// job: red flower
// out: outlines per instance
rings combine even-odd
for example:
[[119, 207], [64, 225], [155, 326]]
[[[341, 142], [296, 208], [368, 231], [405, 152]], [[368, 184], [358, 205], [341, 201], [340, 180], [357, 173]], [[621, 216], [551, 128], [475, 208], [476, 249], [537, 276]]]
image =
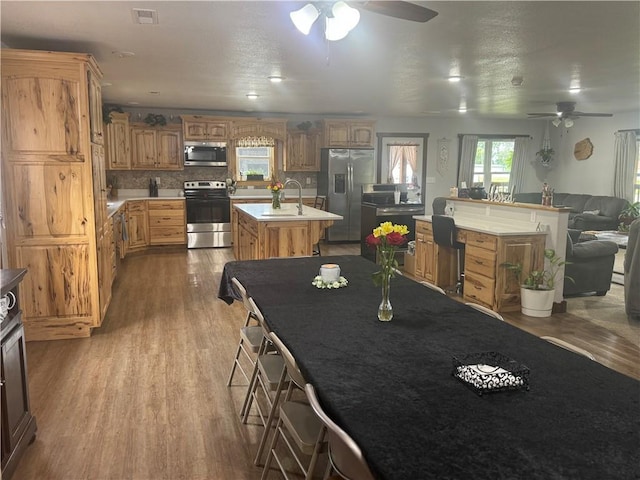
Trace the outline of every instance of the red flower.
[[375, 247], [381, 244], [381, 238], [377, 237], [376, 238], [373, 234], [369, 234], [366, 238], [365, 240], [366, 244], [370, 247]]
[[389, 245], [395, 246], [399, 246], [403, 245], [406, 241], [406, 237], [401, 234], [397, 232], [392, 232], [386, 235], [386, 243]]

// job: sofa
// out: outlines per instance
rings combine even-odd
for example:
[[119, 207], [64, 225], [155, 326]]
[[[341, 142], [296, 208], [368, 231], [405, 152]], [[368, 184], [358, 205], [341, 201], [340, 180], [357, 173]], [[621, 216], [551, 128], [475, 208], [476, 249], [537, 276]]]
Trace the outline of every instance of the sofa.
[[[577, 229], [582, 231], [589, 230], [617, 230], [619, 223], [618, 217], [627, 204], [626, 200], [621, 198], [609, 196], [594, 196], [586, 194], [558, 193], [554, 193], [553, 198], [553, 206], [561, 206], [570, 207], [568, 228]], [[535, 192], [531, 193], [518, 193], [514, 194], [514, 201], [522, 203], [531, 203], [540, 205], [542, 202], [542, 196], [541, 192]]]
[[583, 240], [586, 236], [576, 229], [569, 229], [567, 234], [565, 275], [563, 292], [565, 297], [579, 294], [594, 293], [603, 297], [610, 288], [616, 254], [619, 250], [616, 242], [596, 240]]
[[636, 322], [640, 322], [640, 219], [636, 219], [630, 224], [628, 242], [624, 260], [624, 278], [625, 310], [629, 319]]

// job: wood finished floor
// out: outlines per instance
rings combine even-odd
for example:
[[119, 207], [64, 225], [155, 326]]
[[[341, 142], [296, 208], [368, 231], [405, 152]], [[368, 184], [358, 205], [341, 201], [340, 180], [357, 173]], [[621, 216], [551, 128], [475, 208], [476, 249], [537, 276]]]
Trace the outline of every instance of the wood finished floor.
[[[225, 263], [233, 258], [230, 248], [145, 253], [128, 257], [121, 266], [113, 291], [113, 299], [103, 326], [87, 339], [27, 343], [31, 404], [38, 423], [38, 438], [27, 450], [14, 475], [14, 480], [80, 480], [161, 479], [252, 480], [260, 478], [261, 468], [253, 466], [253, 458], [261, 431], [253, 417], [247, 426], [240, 423], [238, 415], [245, 389], [236, 375], [236, 387], [225, 386], [244, 313], [241, 305], [228, 306], [216, 298], [220, 274]], [[537, 335], [551, 335], [563, 338], [591, 351], [602, 364], [639, 379], [640, 349], [627, 340], [569, 313], [555, 315], [548, 319], [533, 319], [517, 314], [504, 315], [507, 321]], [[324, 255], [358, 253], [358, 245], [333, 245], [322, 248]], [[282, 478], [272, 470], [269, 479]]]

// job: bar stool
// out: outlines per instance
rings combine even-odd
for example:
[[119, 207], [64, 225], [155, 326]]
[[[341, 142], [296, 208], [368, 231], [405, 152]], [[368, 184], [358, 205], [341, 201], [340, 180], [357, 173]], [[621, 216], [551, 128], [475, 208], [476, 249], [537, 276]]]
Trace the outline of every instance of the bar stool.
[[[324, 196], [316, 196], [314, 202], [314, 208], [321, 210], [325, 210], [325, 205], [326, 197]], [[316, 256], [321, 256], [320, 244], [319, 242], [313, 246], [313, 255]]]
[[455, 288], [457, 294], [462, 294], [463, 290], [464, 275], [463, 271], [463, 260], [461, 256], [461, 251], [464, 247], [464, 244], [457, 241], [456, 236], [457, 231], [453, 217], [442, 215], [432, 215], [432, 224], [434, 241], [437, 245], [455, 249], [457, 254], [457, 282]]

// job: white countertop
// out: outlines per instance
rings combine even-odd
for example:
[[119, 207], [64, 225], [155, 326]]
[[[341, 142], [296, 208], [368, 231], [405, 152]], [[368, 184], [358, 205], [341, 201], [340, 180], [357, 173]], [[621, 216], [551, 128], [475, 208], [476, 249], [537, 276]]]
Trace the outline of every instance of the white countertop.
[[312, 221], [343, 220], [342, 216], [303, 205], [303, 215], [298, 215], [298, 207], [297, 203], [283, 203], [281, 209], [273, 209], [270, 203], [247, 203], [243, 204], [234, 205], [234, 208], [242, 211], [258, 221], [264, 222], [269, 221]]
[[[507, 222], [487, 217], [472, 217], [454, 216], [454, 220], [457, 227], [469, 230], [498, 236], [521, 235], [543, 235], [547, 233], [547, 230], [541, 231], [537, 231], [537, 224], [526, 222], [520, 222], [512, 220]], [[426, 221], [431, 222], [431, 215], [418, 215], [412, 217], [416, 220]]]

